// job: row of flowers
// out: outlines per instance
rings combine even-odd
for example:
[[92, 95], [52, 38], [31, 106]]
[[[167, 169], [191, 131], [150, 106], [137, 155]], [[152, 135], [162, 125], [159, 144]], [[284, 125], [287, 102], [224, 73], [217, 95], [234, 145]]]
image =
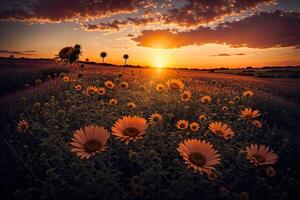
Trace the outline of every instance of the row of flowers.
[[[166, 82], [168, 89], [175, 91], [181, 91], [181, 92], [180, 96], [182, 101], [187, 101], [191, 99], [192, 95], [191, 91], [187, 89], [183, 90], [184, 88], [184, 84], [181, 80], [177, 79], [171, 79]], [[88, 95], [89, 96], [94, 94], [103, 95], [105, 94], [106, 90], [104, 87], [88, 86], [84, 92], [84, 94]], [[104, 82], [105, 87], [108, 89], [114, 89], [116, 86], [113, 81], [109, 80], [108, 80]], [[200, 98], [201, 103], [210, 103], [212, 100], [211, 96], [205, 95]], [[129, 88], [129, 84], [127, 82], [123, 81], [123, 82], [119, 83], [120, 88], [125, 90]], [[243, 96], [246, 97], [252, 97], [254, 94], [254, 92], [250, 90], [247, 90], [243, 92]], [[164, 90], [165, 88], [164, 84], [160, 83], [155, 86], [156, 90], [160, 92]], [[76, 84], [74, 87], [76, 91], [80, 91], [82, 90], [82, 86], [80, 84]], [[70, 78], [68, 76], [64, 76], [63, 79], [64, 82], [70, 82]], [[232, 104], [240, 99], [237, 95], [232, 101], [228, 103]]]
[[[201, 174], [205, 173], [211, 175], [215, 170], [216, 165], [220, 164], [221, 158], [219, 153], [210, 142], [204, 140], [192, 139], [186, 139], [178, 145], [177, 150], [188, 167]], [[82, 159], [87, 159], [93, 156], [97, 153], [103, 151], [107, 148], [107, 142], [110, 137], [110, 135], [108, 131], [102, 127], [94, 126], [85, 126], [75, 132], [71, 142], [71, 151], [73, 152]], [[134, 142], [143, 138], [146, 133], [147, 125], [148, 127], [147, 120], [143, 118], [135, 116], [126, 116], [116, 121], [116, 122], [112, 128], [112, 134], [118, 139], [125, 142], [127, 145], [130, 141]], [[247, 159], [256, 166], [268, 165], [272, 165], [276, 163], [278, 159], [278, 157], [276, 153], [268, 147], [264, 145], [251, 144], [243, 150], [247, 155]], [[222, 124], [218, 122], [215, 122], [210, 124], [209, 128], [212, 133], [228, 136], [229, 134], [234, 135], [234, 132], [226, 124]]]

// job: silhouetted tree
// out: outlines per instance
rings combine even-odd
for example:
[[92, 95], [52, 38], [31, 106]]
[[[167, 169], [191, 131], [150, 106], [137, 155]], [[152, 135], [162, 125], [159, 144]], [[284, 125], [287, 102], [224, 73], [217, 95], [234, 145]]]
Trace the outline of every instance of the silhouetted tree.
[[127, 62], [127, 59], [130, 57], [128, 56], [130, 55], [126, 54], [124, 55], [123, 56], [123, 57], [125, 61], [125, 66]]
[[65, 47], [62, 49], [60, 51], [57, 57], [57, 59], [66, 63], [73, 63], [77, 61], [78, 61], [79, 57], [81, 54], [81, 46], [77, 44], [73, 47]]
[[104, 63], [104, 60], [106, 56], [107, 58], [107, 53], [105, 52], [101, 52], [100, 55], [102, 58], [102, 63]]
[[14, 58], [14, 55], [10, 55], [10, 58]]
[[73, 49], [70, 55], [69, 60], [70, 63], [73, 63], [79, 60], [79, 56], [80, 56], [82, 52], [81, 51], [81, 46], [78, 44], [76, 44]]

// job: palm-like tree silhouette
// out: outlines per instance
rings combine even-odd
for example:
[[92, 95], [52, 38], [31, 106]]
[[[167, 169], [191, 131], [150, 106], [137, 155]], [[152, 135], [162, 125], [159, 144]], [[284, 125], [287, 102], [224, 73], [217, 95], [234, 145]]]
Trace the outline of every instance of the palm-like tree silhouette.
[[127, 59], [130, 57], [128, 56], [130, 55], [126, 54], [124, 55], [123, 56], [123, 57], [125, 61], [125, 66], [127, 62]]
[[104, 60], [106, 56], [107, 58], [107, 53], [105, 52], [101, 52], [100, 55], [102, 58], [102, 63], [104, 63]]

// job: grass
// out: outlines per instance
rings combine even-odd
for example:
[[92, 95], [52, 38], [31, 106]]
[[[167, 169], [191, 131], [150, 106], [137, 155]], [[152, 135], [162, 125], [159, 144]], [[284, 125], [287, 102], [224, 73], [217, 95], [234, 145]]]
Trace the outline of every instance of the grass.
[[[25, 199], [94, 199], [244, 199], [248, 196], [252, 199], [290, 199], [298, 193], [299, 183], [298, 175], [299, 163], [299, 104], [291, 98], [290, 93], [284, 92], [268, 82], [257, 82], [255, 78], [250, 80], [236, 76], [216, 75], [207, 73], [185, 72], [170, 70], [142, 69], [126, 69], [123, 76], [122, 69], [115, 67], [107, 67], [96, 70], [88, 66], [82, 78], [77, 78], [78, 72], [67, 74], [73, 81], [65, 82], [61, 79], [52, 81], [8, 98], [1, 102], [1, 159], [1, 192], [6, 198]], [[145, 136], [137, 142], [131, 142], [127, 145], [113, 136], [108, 139], [108, 149], [86, 160], [82, 160], [70, 151], [70, 142], [75, 131], [86, 125], [104, 126], [109, 132], [117, 120], [127, 115], [138, 116], [148, 119], [152, 113], [160, 113], [163, 118], [162, 124], [148, 126]], [[221, 155], [220, 164], [216, 166], [217, 180], [210, 180], [206, 174], [196, 173], [188, 168], [176, 149], [181, 142], [193, 138], [211, 142]], [[240, 152], [249, 144], [266, 144], [278, 154], [280, 160], [273, 166], [276, 171], [276, 177], [266, 176], [266, 166], [256, 167], [248, 161], [245, 154]], [[208, 125], [215, 121], [220, 121], [228, 124], [235, 133], [235, 136], [227, 140], [208, 131]], [[172, 78], [177, 78], [183, 81], [185, 88], [191, 91], [193, 97], [186, 103], [180, 99], [181, 92], [170, 91], [165, 83]], [[258, 118], [262, 123], [262, 128], [255, 128], [250, 121], [240, 118], [240, 111], [247, 107], [259, 110], [262, 115]], [[103, 83], [109, 79], [117, 86], [113, 89], [106, 88], [105, 95], [86, 95], [85, 91], [88, 86], [105, 87]], [[194, 133], [190, 129], [182, 130], [176, 129], [176, 122], [181, 119], [200, 123], [200, 129]], [[28, 121], [29, 127], [23, 134], [16, 131], [16, 124], [23, 119]], [[200, 103], [200, 97], [207, 95], [212, 97], [211, 103]], [[254, 96], [249, 98], [242, 96], [245, 90], [254, 90]], [[125, 91], [118, 85], [125, 80], [130, 86]], [[165, 88], [161, 93], [155, 90], [157, 84], [163, 84]], [[133, 102], [138, 106], [133, 109], [128, 109], [127, 102]], [[108, 102], [113, 98], [118, 100], [117, 105], [111, 106]], [[207, 119], [202, 121], [197, 117], [203, 113]], [[75, 85], [82, 85], [82, 90], [76, 92]], [[230, 103], [237, 95], [239, 98]]]
[[249, 76], [253, 76], [263, 78], [288, 78], [295, 79], [300, 78], [300, 68], [298, 67], [287, 67], [279, 68], [273, 67], [265, 68], [258, 68], [238, 69], [231, 69], [217, 70], [214, 72], [225, 73], [234, 74], [238, 75]]
[[0, 61], [0, 94], [4, 95], [5, 94], [12, 93], [23, 89], [27, 87], [31, 87], [36, 85], [41, 84], [41, 82], [56, 78], [61, 72], [65, 73], [69, 72], [69, 69], [56, 63], [50, 62], [47, 60], [38, 60], [38, 61], [27, 59], [9, 59], [1, 58]]

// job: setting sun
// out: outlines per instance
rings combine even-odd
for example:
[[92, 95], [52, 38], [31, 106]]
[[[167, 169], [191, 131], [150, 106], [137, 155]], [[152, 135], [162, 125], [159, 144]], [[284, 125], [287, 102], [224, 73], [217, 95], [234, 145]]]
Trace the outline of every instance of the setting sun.
[[161, 56], [157, 56], [154, 60], [154, 65], [153, 63], [154, 67], [161, 68], [167, 67], [166, 66], [166, 62], [165, 58]]

